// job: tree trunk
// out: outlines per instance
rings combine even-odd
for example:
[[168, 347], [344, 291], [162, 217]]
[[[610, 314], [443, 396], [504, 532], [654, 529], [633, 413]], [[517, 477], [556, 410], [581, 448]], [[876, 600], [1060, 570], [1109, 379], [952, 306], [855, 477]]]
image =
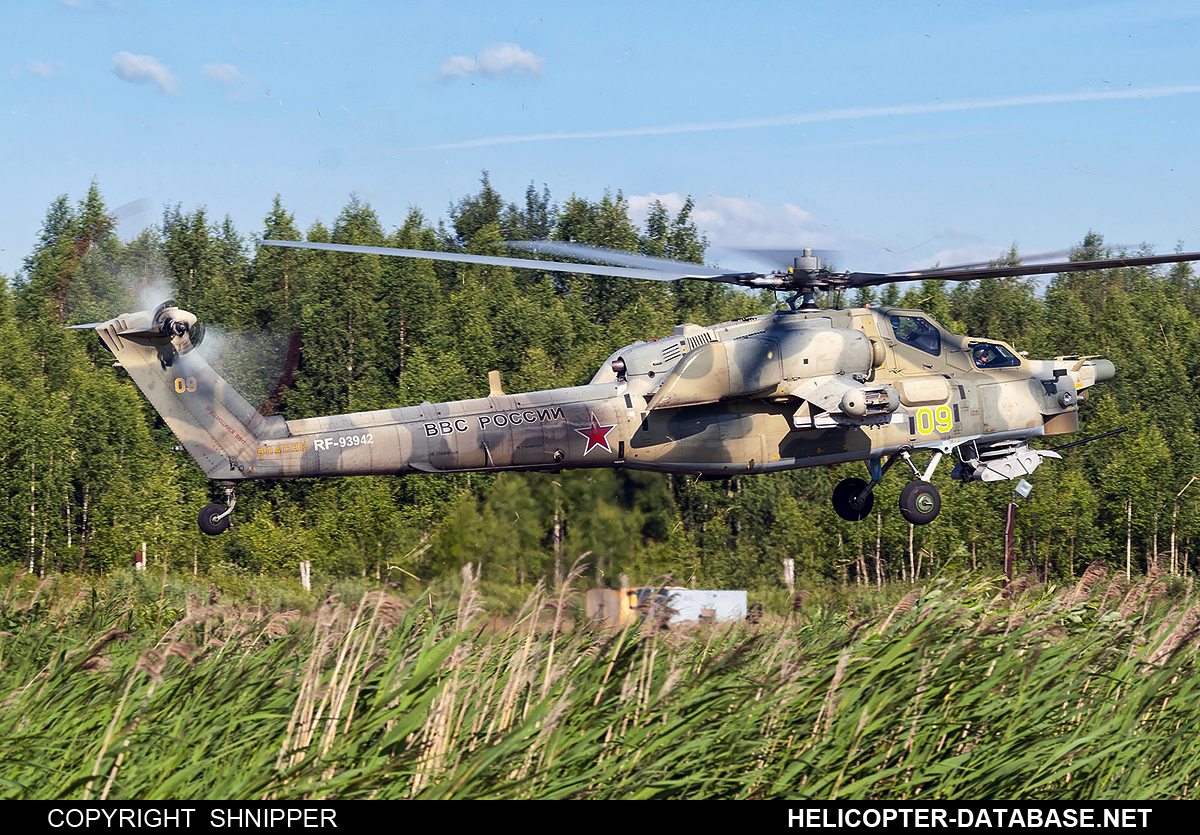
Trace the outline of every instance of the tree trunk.
[[1131, 529], [1132, 507], [1132, 501], [1127, 499], [1127, 537], [1126, 560], [1126, 566], [1127, 582], [1131, 582]]
[[81, 510], [81, 565], [86, 558], [87, 550], [89, 542], [89, 530], [88, 526], [89, 522], [88, 516], [90, 492], [90, 487], [85, 485]]
[[882, 522], [882, 516], [881, 513], [877, 515], [877, 531], [875, 561], [877, 587], [881, 588], [883, 584], [883, 574], [881, 554]]
[[28, 562], [28, 571], [31, 575], [36, 574], [35, 565], [36, 529], [36, 465], [31, 461], [31, 490], [30, 513], [30, 532]]
[[914, 545], [915, 525], [910, 523], [908, 550], [909, 561], [908, 572], [908, 582], [916, 583], [916, 566], [914, 550]]

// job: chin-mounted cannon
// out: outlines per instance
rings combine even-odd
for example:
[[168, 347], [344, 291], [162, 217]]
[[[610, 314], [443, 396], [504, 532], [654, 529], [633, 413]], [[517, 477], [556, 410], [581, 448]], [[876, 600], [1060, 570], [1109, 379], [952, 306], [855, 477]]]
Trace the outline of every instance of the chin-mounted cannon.
[[963, 483], [974, 481], [993, 482], [1020, 478], [1030, 474], [1046, 458], [1061, 459], [1061, 455], [1053, 450], [1031, 449], [1025, 440], [1010, 440], [987, 445], [972, 441], [959, 447], [960, 460], [952, 472], [952, 478]]

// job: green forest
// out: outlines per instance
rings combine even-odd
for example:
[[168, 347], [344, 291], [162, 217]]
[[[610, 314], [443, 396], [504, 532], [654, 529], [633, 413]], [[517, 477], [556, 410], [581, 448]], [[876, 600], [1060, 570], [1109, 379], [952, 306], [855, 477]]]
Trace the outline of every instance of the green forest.
[[[123, 241], [98, 185], [54, 200], [19, 272], [0, 281], [0, 554], [0, 562], [36, 573], [105, 573], [130, 565], [145, 542], [150, 565], [177, 571], [294, 575], [303, 559], [319, 574], [430, 581], [472, 563], [489, 582], [523, 584], [563, 575], [582, 556], [590, 582], [615, 585], [623, 573], [639, 584], [664, 576], [700, 588], [780, 588], [782, 559], [793, 558], [802, 584], [913, 582], [947, 572], [997, 572], [1002, 565], [1003, 516], [1012, 483], [955, 485], [945, 465], [935, 475], [945, 506], [935, 523], [913, 528], [895, 508], [903, 477], [883, 481], [871, 518], [855, 524], [838, 518], [828, 500], [836, 481], [866, 473], [863, 463], [715, 481], [623, 470], [353, 478], [241, 484], [234, 525], [223, 537], [205, 537], [195, 525], [198, 507], [221, 498], [90, 330], [65, 330], [173, 297], [209, 328], [215, 366], [252, 400], [291, 419], [487, 395], [489, 370], [498, 369], [509, 393], [584, 384], [611, 352], [630, 342], [668, 335], [678, 323], [712, 324], [772, 310], [777, 299], [701, 282], [648, 282], [256, 246], [255, 239], [286, 239], [505, 255], [504, 240], [563, 240], [701, 263], [708, 245], [687, 204], [676, 214], [657, 203], [639, 228], [622, 193], [561, 197], [533, 184], [513, 201], [494, 190], [485, 171], [478, 192], [457, 202], [438, 223], [414, 207], [405, 218], [383, 218], [353, 195], [330, 223], [295, 218], [279, 197], [265, 197], [261, 228], [241, 231], [202, 207], [168, 206], [157, 224]], [[1034, 358], [1101, 354], [1116, 363], [1117, 379], [1097, 387], [1081, 411], [1084, 435], [1127, 426], [1124, 434], [1071, 449], [1030, 476], [1034, 492], [1021, 504], [1017, 530], [1018, 570], [1050, 582], [1069, 582], [1097, 559], [1124, 570], [1128, 547], [1134, 573], [1191, 573], [1200, 529], [1200, 452], [1195, 428], [1200, 370], [1200, 289], [1190, 265], [1087, 271], [1041, 280], [928, 281], [858, 291], [847, 303], [897, 305], [925, 310], [955, 332], [1003, 340]], [[1099, 232], [1082, 229], [1073, 259], [1114, 255]]]

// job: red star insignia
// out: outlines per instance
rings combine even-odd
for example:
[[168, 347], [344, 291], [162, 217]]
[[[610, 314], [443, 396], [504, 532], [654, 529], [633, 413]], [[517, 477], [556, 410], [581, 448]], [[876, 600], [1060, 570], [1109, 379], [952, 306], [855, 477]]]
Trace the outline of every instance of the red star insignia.
[[583, 429], [575, 429], [576, 432], [584, 436], [587, 440], [587, 446], [585, 450], [584, 455], [588, 454], [594, 447], [601, 447], [610, 454], [612, 451], [606, 439], [607, 435], [616, 425], [605, 426], [601, 426], [598, 422], [594, 414], [591, 414], [591, 428]]

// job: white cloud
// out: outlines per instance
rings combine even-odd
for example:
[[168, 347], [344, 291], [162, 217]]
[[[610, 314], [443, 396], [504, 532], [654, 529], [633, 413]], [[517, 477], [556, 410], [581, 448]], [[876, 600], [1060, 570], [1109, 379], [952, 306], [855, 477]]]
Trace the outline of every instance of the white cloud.
[[207, 64], [202, 67], [202, 71], [206, 76], [227, 86], [231, 86], [240, 84], [248, 79], [244, 76], [231, 64], [224, 63], [222, 64]]
[[202, 67], [202, 71], [205, 76], [217, 82], [226, 88], [231, 101], [248, 101], [254, 98], [253, 88], [258, 84], [253, 78], [243, 75], [232, 64], [222, 63], [220, 64], [207, 64]]
[[35, 59], [29, 59], [27, 62], [27, 68], [36, 75], [48, 79], [52, 78], [61, 73], [65, 73], [66, 67], [64, 61], [43, 61]]
[[498, 76], [510, 73], [535, 76], [539, 75], [545, 60], [513, 43], [490, 44], [481, 52], [477, 59], [480, 71], [488, 76]]
[[174, 75], [156, 58], [146, 55], [135, 55], [125, 50], [114, 55], [112, 71], [120, 80], [139, 84], [152, 81], [162, 92], [177, 98], [179, 79]]
[[443, 80], [447, 80], [468, 75], [476, 70], [476, 60], [465, 56], [454, 56], [440, 67], [440, 75]]
[[492, 77], [518, 76], [535, 77], [540, 76], [545, 59], [538, 56], [514, 43], [494, 43], [486, 46], [475, 58], [459, 55], [453, 56], [440, 67], [439, 75], [442, 81], [448, 81], [474, 74]]
[[87, 2], [84, 0], [58, 0], [59, 4], [71, 8], [82, 10], [91, 10], [98, 7], [103, 11], [108, 10], [116, 10], [120, 9], [122, 0], [97, 0], [97, 2]]

